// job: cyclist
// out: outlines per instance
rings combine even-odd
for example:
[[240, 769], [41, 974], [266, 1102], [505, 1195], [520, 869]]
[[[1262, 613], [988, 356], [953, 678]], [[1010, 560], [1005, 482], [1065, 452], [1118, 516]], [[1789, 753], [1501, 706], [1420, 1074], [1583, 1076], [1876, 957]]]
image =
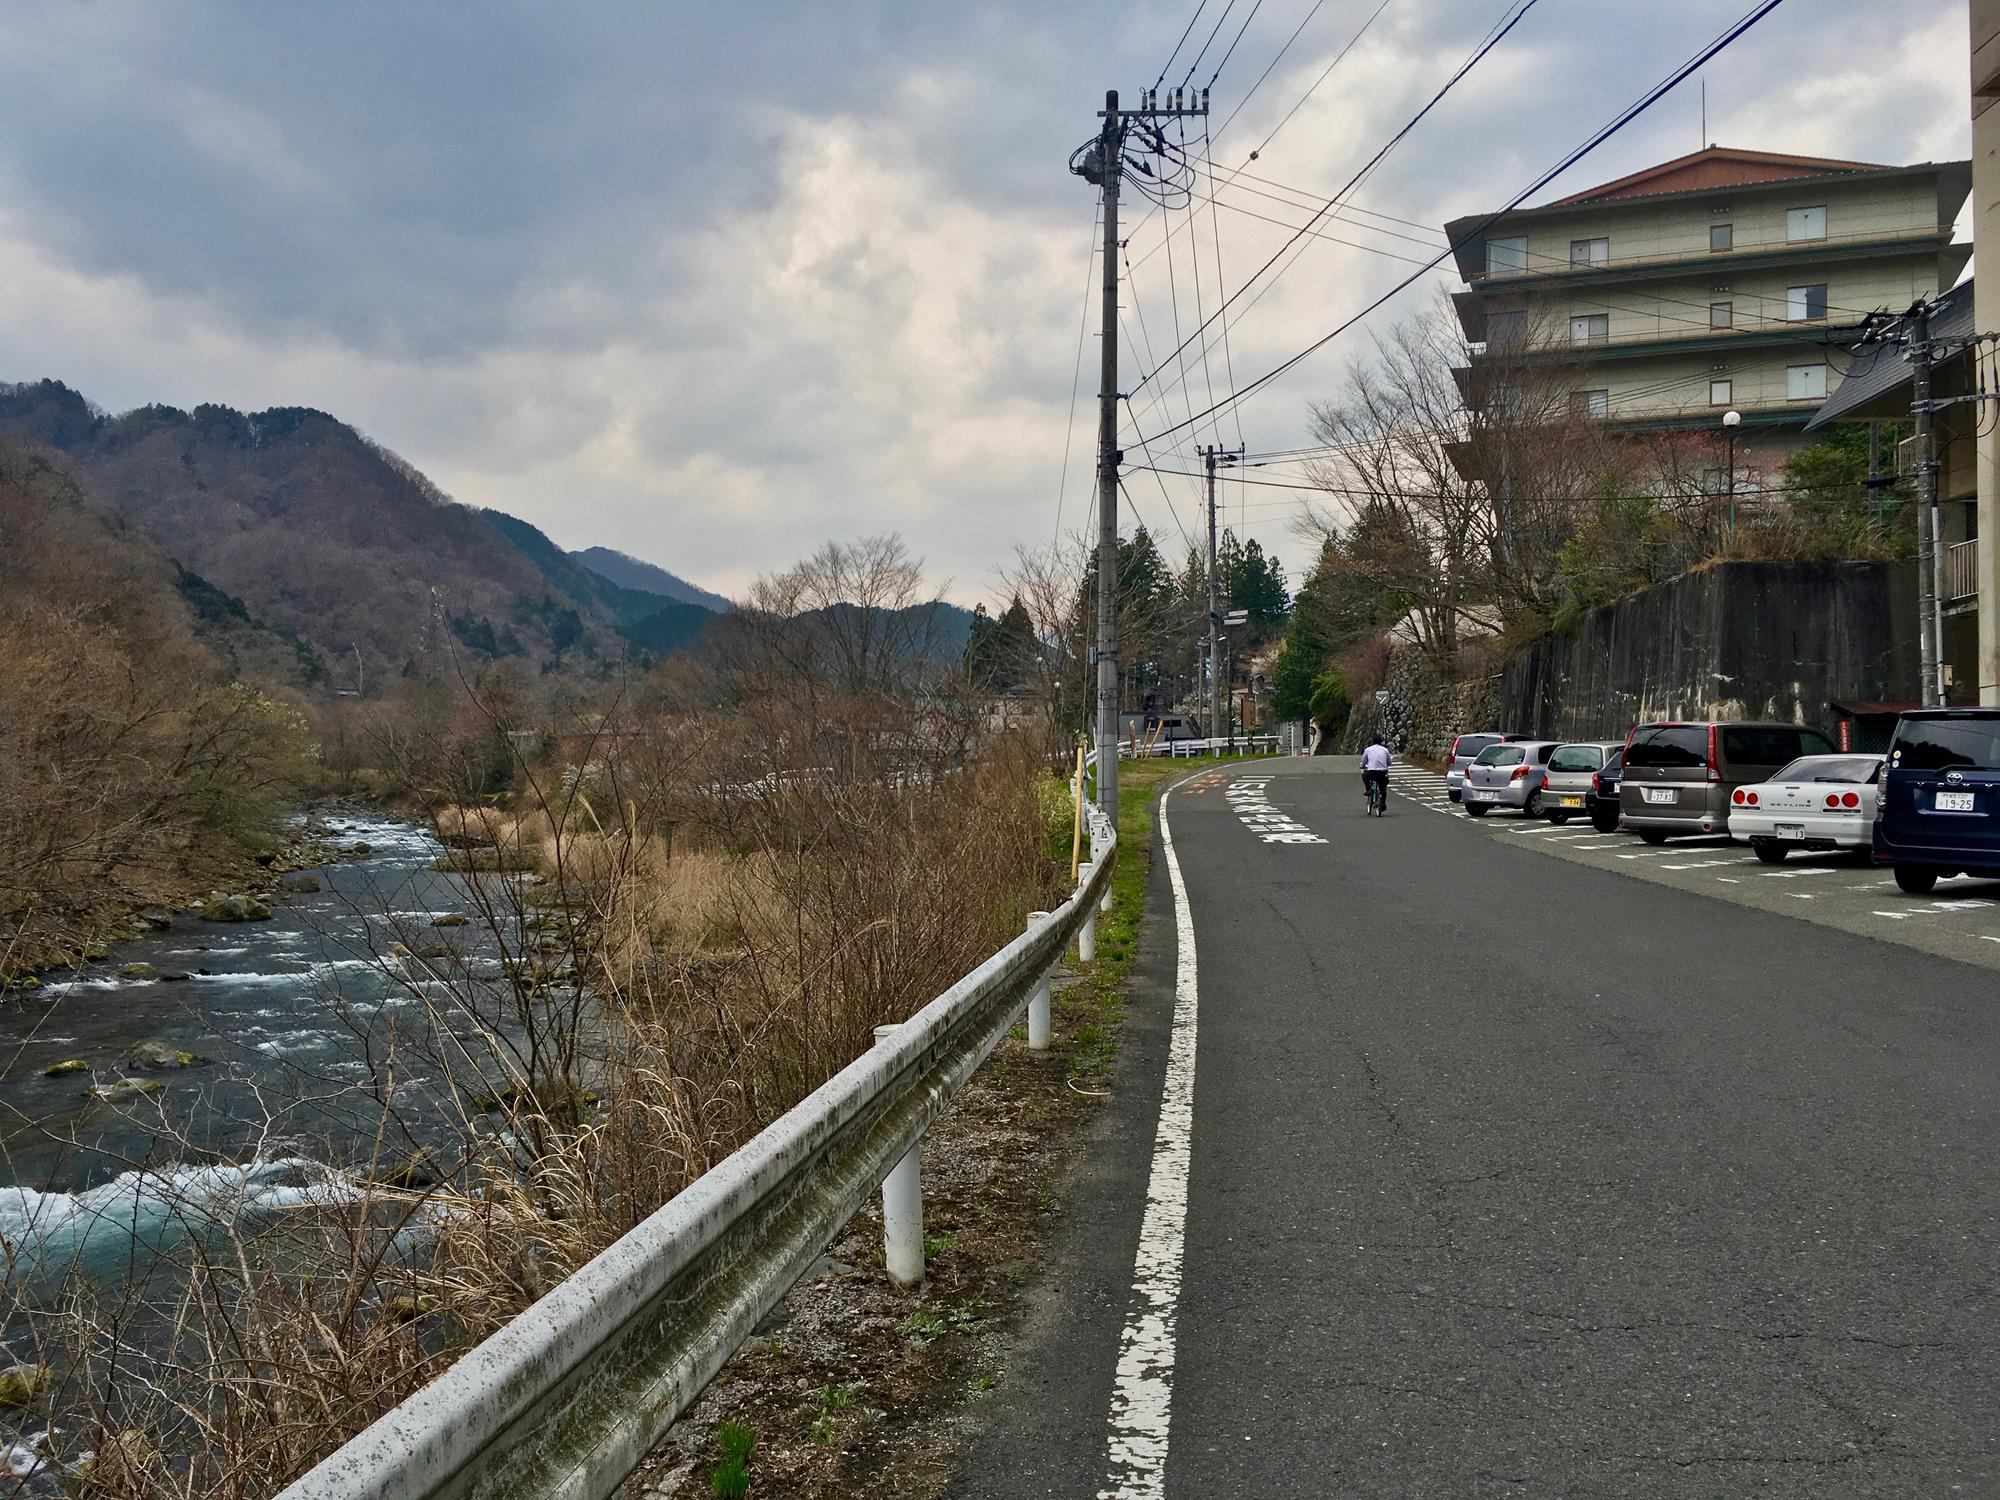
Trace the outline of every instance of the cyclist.
[[1374, 734], [1360, 757], [1365, 796], [1371, 807], [1378, 807], [1386, 812], [1386, 796], [1388, 773], [1392, 758], [1380, 735]]

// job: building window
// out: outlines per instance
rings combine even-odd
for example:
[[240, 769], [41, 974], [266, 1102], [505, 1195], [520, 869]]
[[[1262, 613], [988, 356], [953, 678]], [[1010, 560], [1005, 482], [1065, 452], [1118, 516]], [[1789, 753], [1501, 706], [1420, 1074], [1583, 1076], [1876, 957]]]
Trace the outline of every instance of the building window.
[[1570, 263], [1572, 267], [1608, 265], [1608, 238], [1573, 239], [1570, 244]]
[[1608, 416], [1609, 406], [1609, 389], [1575, 390], [1571, 394], [1571, 408], [1574, 415], [1591, 418], [1602, 418]]
[[1788, 321], [1821, 320], [1827, 316], [1827, 284], [1788, 287], [1786, 316]]
[[1527, 263], [1527, 238], [1523, 236], [1490, 238], [1486, 242], [1486, 269], [1488, 275], [1525, 271]]
[[1733, 304], [1730, 300], [1710, 303], [1710, 327], [1715, 328], [1728, 328], [1733, 326]]
[[1818, 364], [1790, 366], [1787, 371], [1787, 400], [1823, 400], [1827, 393], [1827, 366], [1823, 363]]
[[1603, 343], [1609, 340], [1608, 313], [1573, 315], [1570, 320], [1571, 338], [1573, 344]]
[[1486, 343], [1493, 348], [1517, 346], [1526, 340], [1528, 313], [1524, 310], [1489, 313]]
[[1710, 251], [1730, 251], [1733, 247], [1733, 225], [1728, 223], [1710, 225]]
[[1793, 242], [1825, 239], [1827, 235], [1826, 208], [1821, 205], [1790, 209], [1787, 214], [1787, 240]]
[[1712, 379], [1709, 388], [1709, 404], [1716, 406], [1728, 406], [1732, 401], [1733, 383], [1731, 379]]
[[1727, 470], [1720, 467], [1704, 469], [1701, 478], [1701, 490], [1706, 495], [1712, 496], [1724, 493], [1727, 483]]

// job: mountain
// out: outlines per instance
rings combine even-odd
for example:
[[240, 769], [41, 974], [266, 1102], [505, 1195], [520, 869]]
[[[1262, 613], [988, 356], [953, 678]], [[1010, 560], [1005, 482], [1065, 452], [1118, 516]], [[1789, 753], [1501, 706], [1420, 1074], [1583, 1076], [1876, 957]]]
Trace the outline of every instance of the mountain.
[[294, 639], [318, 670], [368, 683], [461, 653], [474, 660], [522, 656], [548, 669], [595, 671], [634, 648], [651, 655], [679, 649], [697, 640], [710, 612], [670, 596], [627, 587], [585, 568], [526, 522], [457, 504], [408, 463], [328, 414], [307, 408], [276, 408], [251, 415], [213, 404], [186, 411], [155, 405], [112, 417], [58, 381], [0, 386], [0, 440], [58, 454], [89, 506], [127, 521], [200, 584], [198, 607], [216, 622], [239, 618]]
[[242, 601], [174, 561], [132, 526], [85, 504], [76, 481], [58, 462], [0, 444], [0, 534], [8, 539], [7, 579], [15, 600], [73, 609], [79, 621], [108, 633], [145, 674], [159, 674], [165, 663], [200, 676], [296, 687], [308, 686], [321, 676], [321, 665], [302, 639], [253, 617]]
[[[631, 644], [653, 656], [694, 646], [713, 617], [711, 610], [658, 593], [623, 586], [579, 561], [580, 554], [566, 553], [532, 524], [498, 510], [480, 509], [481, 518], [533, 562], [548, 583], [569, 598], [596, 611], [612, 622]], [[666, 579], [674, 576], [652, 569]]]
[[657, 566], [610, 548], [594, 546], [570, 554], [582, 565], [603, 578], [626, 589], [639, 591], [719, 612], [732, 608], [730, 600], [699, 587]]

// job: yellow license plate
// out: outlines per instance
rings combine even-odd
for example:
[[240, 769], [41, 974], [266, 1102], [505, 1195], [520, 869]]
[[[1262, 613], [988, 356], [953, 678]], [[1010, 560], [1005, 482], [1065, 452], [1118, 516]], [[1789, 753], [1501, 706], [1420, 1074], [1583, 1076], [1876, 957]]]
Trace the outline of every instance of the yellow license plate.
[[1581, 796], [1563, 796], [1560, 801], [1560, 805], [1566, 808], [1571, 807], [1580, 807], [1584, 804]]

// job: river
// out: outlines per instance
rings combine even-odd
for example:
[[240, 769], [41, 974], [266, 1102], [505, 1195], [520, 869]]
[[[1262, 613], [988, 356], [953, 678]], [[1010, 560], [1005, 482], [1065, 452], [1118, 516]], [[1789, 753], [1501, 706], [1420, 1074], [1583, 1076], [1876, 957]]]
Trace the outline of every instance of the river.
[[[428, 868], [443, 851], [429, 834], [408, 824], [370, 816], [334, 815], [317, 825], [337, 846], [369, 845], [369, 853], [314, 870], [320, 890], [285, 895], [268, 921], [214, 923], [185, 912], [151, 937], [119, 944], [107, 960], [7, 996], [0, 1016], [0, 1230], [18, 1287], [53, 1281], [73, 1266], [98, 1281], [131, 1271], [137, 1249], [161, 1245], [186, 1230], [190, 1209], [209, 1205], [225, 1220], [273, 1212], [341, 1191], [355, 1162], [404, 1163], [447, 1133], [429, 1051], [414, 1041], [433, 1033], [463, 988], [393, 954], [392, 944], [453, 946], [450, 973], [498, 975], [496, 943], [461, 879]], [[194, 1067], [148, 1067], [131, 1062], [140, 1043], [196, 1056]], [[130, 1078], [126, 1097], [106, 1100], [92, 1094]], [[156, 977], [120, 977], [137, 963], [156, 969]], [[76, 1060], [87, 1067], [49, 1077], [49, 1068]], [[395, 1087], [379, 1089], [391, 1055]], [[431, 926], [458, 915], [465, 925]]]

